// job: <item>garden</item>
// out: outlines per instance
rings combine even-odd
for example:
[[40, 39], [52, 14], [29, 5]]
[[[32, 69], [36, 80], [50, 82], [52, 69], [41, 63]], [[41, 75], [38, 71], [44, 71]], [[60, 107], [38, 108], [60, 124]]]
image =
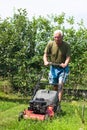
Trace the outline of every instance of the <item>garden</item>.
[[[37, 18], [34, 16], [31, 21], [28, 19], [26, 10], [18, 9], [18, 12], [14, 14], [12, 18], [7, 18], [3, 20], [0, 17], [0, 130], [87, 130], [87, 96], [84, 92], [82, 95], [83, 90], [85, 93], [87, 90], [87, 30], [82, 19], [77, 24], [77, 28], [75, 28], [75, 20], [73, 16], [66, 18], [66, 15], [63, 13], [58, 16], [57, 15], [53, 15], [46, 17], [40, 16]], [[70, 44], [71, 50], [71, 60], [69, 65], [70, 67], [70, 74], [64, 89], [67, 89], [64, 91], [70, 90], [70, 93], [64, 93], [63, 99], [61, 104], [63, 112], [57, 114], [51, 119], [43, 121], [33, 120], [29, 119], [27, 120], [23, 119], [20, 121], [18, 121], [18, 116], [21, 111], [28, 108], [29, 102], [32, 96], [34, 88], [38, 81], [41, 72], [44, 70], [45, 74], [43, 78], [45, 83], [48, 76], [49, 67], [44, 67], [43, 63], [43, 59], [44, 49], [48, 41], [53, 39], [53, 32], [57, 29], [61, 29], [64, 34], [64, 40]], [[65, 27], [65, 23], [67, 23], [69, 27]], [[78, 94], [73, 92], [79, 92], [79, 89], [81, 93]], [[46, 88], [42, 84], [41, 88]], [[46, 86], [47, 90], [50, 86]], [[72, 94], [71, 93], [72, 90]]]

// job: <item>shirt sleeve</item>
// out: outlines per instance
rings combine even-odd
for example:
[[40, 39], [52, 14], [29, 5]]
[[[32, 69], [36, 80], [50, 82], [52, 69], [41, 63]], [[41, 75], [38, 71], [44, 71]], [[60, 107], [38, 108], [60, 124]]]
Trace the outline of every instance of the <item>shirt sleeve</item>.
[[52, 42], [51, 41], [49, 42], [48, 43], [44, 51], [44, 53], [48, 54], [47, 55], [51, 54]]
[[71, 56], [71, 49], [69, 43], [67, 46], [67, 52], [66, 57]]

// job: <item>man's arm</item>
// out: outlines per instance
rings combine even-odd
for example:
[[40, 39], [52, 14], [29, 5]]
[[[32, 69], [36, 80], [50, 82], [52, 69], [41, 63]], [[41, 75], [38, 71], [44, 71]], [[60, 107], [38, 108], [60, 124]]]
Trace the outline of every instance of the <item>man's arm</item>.
[[68, 56], [65, 61], [65, 63], [61, 63], [60, 66], [64, 68], [69, 64], [70, 60], [70, 56]]
[[44, 65], [48, 65], [49, 64], [48, 59], [48, 57], [46, 53], [44, 53], [43, 60], [44, 61]]
[[43, 59], [44, 63], [44, 65], [47, 65], [45, 66], [49, 65], [48, 58], [49, 56], [50, 58], [51, 50], [51, 49], [53, 45], [53, 41], [49, 41], [44, 51]]

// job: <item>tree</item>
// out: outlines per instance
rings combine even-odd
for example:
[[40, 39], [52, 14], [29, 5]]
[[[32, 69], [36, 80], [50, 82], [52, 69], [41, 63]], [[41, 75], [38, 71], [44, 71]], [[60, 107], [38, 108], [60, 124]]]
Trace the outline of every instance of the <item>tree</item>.
[[[54, 30], [59, 29], [63, 30], [64, 36], [64, 40], [70, 43], [71, 49], [71, 53], [70, 72], [69, 81], [67, 85], [67, 87], [73, 87], [77, 88], [78, 86], [82, 87], [80, 86], [86, 85], [87, 73], [87, 46], [86, 42], [87, 36], [87, 30], [84, 25], [82, 21], [78, 23], [78, 29], [75, 29], [74, 25], [75, 21], [73, 16], [66, 19], [65, 17], [65, 13], [60, 14], [59, 16], [55, 15], [48, 16], [47, 18], [40, 16], [37, 18], [33, 17], [31, 21], [28, 19], [26, 10], [18, 9], [18, 13], [15, 13], [12, 18], [8, 18], [3, 21], [0, 22], [0, 75], [6, 78], [8, 77], [11, 81], [13, 85], [14, 88], [23, 92], [31, 91], [35, 85], [39, 77], [39, 74], [43, 68], [47, 70], [44, 72], [48, 72], [48, 68], [44, 67], [43, 64], [43, 57], [44, 49], [46, 45], [49, 40], [52, 40]], [[65, 28], [65, 26], [66, 22], [69, 26], [69, 28]]]

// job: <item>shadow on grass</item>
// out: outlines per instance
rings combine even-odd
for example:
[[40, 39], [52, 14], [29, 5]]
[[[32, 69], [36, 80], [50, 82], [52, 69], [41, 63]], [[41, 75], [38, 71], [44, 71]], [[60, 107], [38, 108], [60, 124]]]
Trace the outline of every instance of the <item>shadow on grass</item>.
[[0, 101], [13, 102], [17, 102], [21, 104], [28, 104], [30, 99], [24, 98], [14, 98], [4, 97], [0, 97]]
[[63, 117], [66, 115], [66, 111], [62, 111], [64, 110], [60, 111], [60, 112], [56, 114], [56, 116], [60, 117], [64, 116]]

